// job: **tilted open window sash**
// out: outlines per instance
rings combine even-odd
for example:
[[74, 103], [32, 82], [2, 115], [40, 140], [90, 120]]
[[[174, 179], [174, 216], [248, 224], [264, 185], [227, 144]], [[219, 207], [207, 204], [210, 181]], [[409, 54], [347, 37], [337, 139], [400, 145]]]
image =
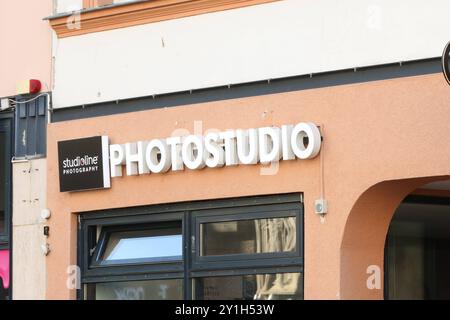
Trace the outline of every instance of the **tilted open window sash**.
[[94, 256], [92, 260], [92, 266], [108, 266], [146, 263], [151, 264], [178, 262], [183, 260], [183, 253], [182, 226], [181, 222], [168, 222], [142, 225], [114, 227], [106, 227], [102, 228], [97, 246], [94, 252]]

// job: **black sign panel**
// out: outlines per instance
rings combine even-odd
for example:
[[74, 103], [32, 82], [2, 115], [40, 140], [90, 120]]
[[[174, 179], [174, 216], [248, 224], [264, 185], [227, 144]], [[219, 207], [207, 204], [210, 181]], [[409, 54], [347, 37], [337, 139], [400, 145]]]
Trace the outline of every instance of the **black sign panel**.
[[109, 188], [110, 184], [109, 155], [108, 151], [109, 147], [108, 137], [104, 136], [96, 136], [87, 138], [72, 140], [58, 142], [58, 156], [59, 168], [60, 192], [88, 190], [92, 189]]

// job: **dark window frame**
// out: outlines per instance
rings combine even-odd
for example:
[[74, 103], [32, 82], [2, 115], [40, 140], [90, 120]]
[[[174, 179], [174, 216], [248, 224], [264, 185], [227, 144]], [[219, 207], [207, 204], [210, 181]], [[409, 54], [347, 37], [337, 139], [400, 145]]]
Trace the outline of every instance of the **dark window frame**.
[[[97, 283], [124, 281], [162, 279], [183, 279], [184, 289], [184, 300], [193, 299], [193, 289], [196, 279], [203, 277], [284, 273], [297, 272], [301, 273], [304, 281], [304, 222], [303, 199], [301, 193], [274, 195], [189, 202], [166, 205], [157, 205], [142, 207], [126, 208], [80, 213], [78, 236], [78, 262], [81, 269], [81, 277], [82, 285], [78, 293], [78, 299], [84, 299], [86, 291], [95, 292], [90, 285]], [[245, 254], [222, 256], [216, 256], [212, 259], [198, 259], [199, 230], [200, 222], [205, 221], [217, 222], [225, 219], [229, 221], [242, 220], [248, 220], [256, 217], [261, 218], [296, 217], [297, 233], [296, 252]], [[156, 224], [169, 221], [181, 221], [183, 241], [183, 260], [175, 263], [148, 263], [120, 265], [100, 265], [92, 262], [96, 255], [100, 254], [103, 244], [97, 247], [97, 226], [103, 227], [98, 240], [102, 240], [102, 233], [111, 230], [124, 230], [124, 226], [130, 226], [138, 224]], [[91, 250], [93, 255], [88, 256]]]
[[92, 262], [100, 249], [96, 248], [99, 244], [95, 238], [97, 231], [93, 229], [100, 225], [104, 228], [118, 229], [123, 230], [123, 225], [130, 226], [134, 225], [137, 227], [141, 225], [155, 224], [181, 221], [183, 230], [185, 225], [183, 213], [170, 213], [162, 215], [151, 215], [123, 217], [118, 219], [91, 219], [81, 220], [80, 230], [81, 242], [81, 247], [79, 253], [79, 261], [83, 275], [85, 275], [87, 282], [92, 282], [96, 279], [105, 279], [105, 277], [117, 277], [125, 281], [133, 275], [156, 273], [155, 274], [170, 274], [183, 272], [183, 261], [169, 261], [164, 263], [144, 262], [137, 265], [133, 264], [100, 265]]
[[[192, 268], [194, 271], [207, 269], [211, 270], [227, 268], [246, 267], [250, 265], [256, 267], [262, 267], [278, 265], [303, 264], [303, 247], [302, 243], [303, 235], [303, 221], [301, 212], [295, 204], [291, 205], [286, 205], [273, 204], [275, 205], [256, 206], [248, 208], [239, 208], [231, 210], [227, 209], [215, 209], [192, 212], [192, 220], [191, 224], [195, 229], [195, 250], [192, 251], [193, 255]], [[209, 256], [200, 256], [201, 239], [200, 232], [202, 223], [228, 222], [235, 221], [277, 218], [283, 218], [285, 217], [295, 217], [298, 229], [296, 235], [296, 250], [292, 252], [241, 254], [236, 254]]]
[[[303, 266], [301, 267], [292, 267], [271, 268], [246, 269], [230, 270], [226, 271], [204, 272], [199, 272], [193, 273], [196, 275], [191, 277], [191, 285], [193, 289], [191, 298], [194, 300], [196, 299], [196, 286], [195, 281], [199, 279], [205, 278], [226, 277], [238, 276], [255, 275], [275, 274], [292, 273], [300, 273], [302, 277], [302, 282], [304, 286], [304, 278], [305, 280], [304, 270]], [[304, 298], [304, 287], [302, 289], [302, 295]]]

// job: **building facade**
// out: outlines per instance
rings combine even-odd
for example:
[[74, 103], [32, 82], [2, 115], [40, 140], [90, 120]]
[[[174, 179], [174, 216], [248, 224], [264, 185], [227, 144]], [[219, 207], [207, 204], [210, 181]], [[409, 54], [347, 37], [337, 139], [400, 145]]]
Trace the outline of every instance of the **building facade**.
[[26, 257], [41, 262], [43, 276], [28, 289], [13, 288], [13, 297], [42, 291], [47, 299], [435, 299], [450, 297], [448, 233], [450, 226], [450, 145], [445, 138], [449, 133], [450, 87], [442, 73], [442, 53], [450, 37], [447, 1], [348, 1], [344, 2], [283, 0], [100, 1], [58, 0], [45, 22], [53, 40], [47, 43], [51, 49], [51, 98], [46, 129], [46, 178], [45, 206], [40, 207], [35, 242], [44, 247], [32, 249], [23, 237], [15, 238], [13, 211], [13, 276], [20, 273], [20, 256], [15, 263], [14, 248], [22, 245], [34, 252]]
[[[42, 18], [53, 13], [52, 0], [36, 1], [18, 0], [20, 1], [1, 1], [0, 6], [0, 98], [1, 102], [0, 119], [0, 299], [45, 299], [46, 277], [45, 257], [41, 253], [41, 245], [46, 244], [42, 231], [45, 222], [40, 218], [42, 209], [47, 208], [46, 199], [46, 128], [51, 97], [50, 93], [52, 85], [52, 31]], [[37, 82], [42, 88], [38, 94], [31, 94], [30, 85]], [[20, 11], [20, 20], [17, 18]]]

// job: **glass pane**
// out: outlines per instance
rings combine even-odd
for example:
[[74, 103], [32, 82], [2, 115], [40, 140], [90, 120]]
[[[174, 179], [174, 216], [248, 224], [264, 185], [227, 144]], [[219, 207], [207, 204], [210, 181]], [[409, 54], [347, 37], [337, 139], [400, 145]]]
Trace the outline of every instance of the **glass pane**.
[[216, 277], [212, 277], [197, 279], [195, 283], [195, 292], [194, 296], [199, 300], [299, 300], [303, 299], [303, 274], [299, 273], [283, 273], [281, 274], [272, 274], [250, 275], [236, 276]]
[[234, 254], [276, 253], [277, 252], [294, 252], [296, 249], [296, 217], [287, 217], [285, 218], [277, 218], [250, 220], [244, 220], [225, 222], [210, 223], [202, 224], [200, 229], [201, 245], [201, 256], [208, 256]]
[[6, 157], [7, 157], [6, 152], [6, 135], [4, 132], [0, 132], [0, 235], [5, 234], [6, 230], [6, 222], [5, 218], [6, 204], [6, 169], [7, 164]]
[[95, 299], [98, 300], [183, 300], [183, 279], [164, 279], [162, 280], [139, 281], [125, 282], [101, 283], [95, 284]]
[[176, 228], [167, 228], [127, 231], [110, 233], [106, 248], [103, 254], [102, 260], [109, 262], [124, 260], [131, 260], [142, 259], [159, 261], [164, 260], [177, 260], [182, 258], [182, 234], [181, 227]]

